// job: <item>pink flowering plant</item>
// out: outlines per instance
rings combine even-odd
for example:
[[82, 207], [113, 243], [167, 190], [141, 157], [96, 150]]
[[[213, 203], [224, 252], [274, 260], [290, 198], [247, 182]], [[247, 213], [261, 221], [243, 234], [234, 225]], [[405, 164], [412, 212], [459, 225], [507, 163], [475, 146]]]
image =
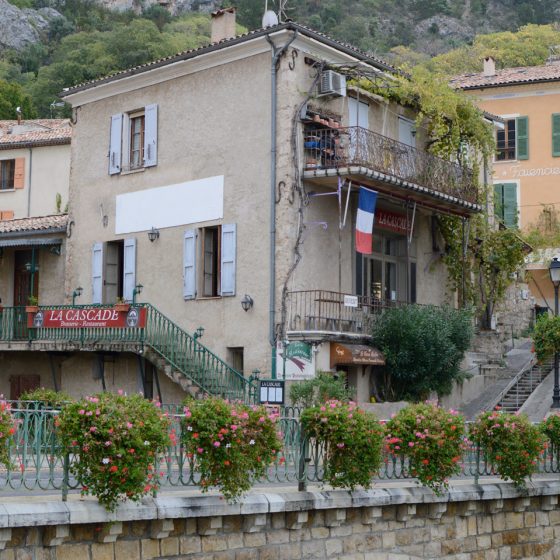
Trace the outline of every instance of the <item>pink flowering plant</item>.
[[121, 394], [103, 393], [66, 405], [56, 420], [57, 429], [63, 452], [71, 455], [70, 471], [82, 486], [82, 495], [92, 494], [110, 511], [115, 509], [119, 500], [129, 499], [136, 501], [159, 487], [159, 480], [154, 468], [157, 454], [162, 453], [170, 442], [168, 433], [169, 420], [155, 404], [139, 395], [125, 396]]
[[443, 409], [432, 403], [422, 403], [409, 406], [399, 411], [386, 425], [387, 434], [385, 440], [388, 452], [393, 456], [407, 458], [409, 462], [410, 474], [418, 479], [421, 484], [430, 488], [437, 494], [447, 487], [449, 478], [460, 473], [461, 469], [461, 460], [464, 449], [465, 424], [462, 416], [458, 415], [456, 411]]
[[525, 480], [537, 471], [539, 458], [544, 452], [547, 446], [546, 437], [538, 426], [532, 424], [526, 415], [518, 415], [501, 412], [499, 409], [482, 413], [471, 427], [470, 438], [480, 449], [488, 463], [494, 468], [503, 480], [510, 480], [517, 486], [525, 486]]
[[540, 425], [541, 430], [548, 439], [552, 453], [556, 457], [557, 461], [560, 457], [560, 412], [556, 412], [547, 417]]
[[204, 493], [212, 487], [217, 487], [228, 501], [234, 502], [251, 488], [253, 480], [264, 477], [269, 465], [277, 459], [282, 460], [279, 456], [282, 446], [281, 436], [277, 422], [278, 414], [269, 412], [262, 406], [251, 407], [238, 403], [232, 403], [216, 397], [211, 397], [201, 400], [185, 400], [184, 413], [181, 429], [181, 440], [194, 471], [200, 475], [200, 486]]
[[12, 443], [13, 437], [17, 429], [17, 422], [12, 415], [10, 404], [3, 400], [0, 400], [0, 464], [4, 465], [7, 469], [12, 467], [10, 452], [10, 444]]
[[358, 486], [370, 488], [373, 476], [378, 472], [381, 463], [381, 454], [383, 438], [383, 428], [374, 415], [359, 408], [352, 402], [348, 403], [332, 400], [323, 405], [306, 408], [301, 415], [302, 426], [306, 435], [324, 446], [324, 480], [334, 487], [354, 489]]

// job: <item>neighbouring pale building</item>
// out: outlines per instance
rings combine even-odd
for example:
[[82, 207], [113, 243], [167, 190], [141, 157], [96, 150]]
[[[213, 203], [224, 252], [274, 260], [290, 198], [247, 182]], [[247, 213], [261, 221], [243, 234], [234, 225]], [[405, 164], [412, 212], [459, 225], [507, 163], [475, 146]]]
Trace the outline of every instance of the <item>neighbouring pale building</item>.
[[[469, 171], [426, 152], [424, 130], [416, 127], [411, 110], [347, 84], [349, 73], [389, 81], [396, 70], [377, 59], [294, 22], [281, 23], [233, 38], [234, 20], [230, 11], [215, 13], [215, 25], [223, 31], [222, 41], [68, 89], [63, 96], [74, 108], [70, 205], [64, 294], [67, 305], [73, 292], [85, 315], [61, 309], [42, 310], [33, 332], [32, 349], [66, 353], [64, 360], [54, 354], [52, 370], [43, 362], [41, 384], [57, 378], [62, 389], [77, 393], [103, 387], [158, 395], [166, 402], [178, 401], [195, 387], [237, 398], [249, 392], [247, 380], [257, 368], [266, 378], [304, 379], [321, 370], [345, 369], [361, 400], [368, 400], [374, 389], [377, 367], [384, 358], [368, 344], [370, 320], [383, 308], [411, 303], [454, 304], [455, 296], [447, 291], [447, 272], [441, 260], [444, 245], [438, 230], [438, 215], [449, 214], [467, 219], [480, 210], [476, 182]], [[372, 251], [367, 255], [355, 252], [355, 230], [359, 187], [378, 192]], [[111, 312], [117, 300], [138, 303], [127, 312]], [[29, 356], [29, 342], [17, 351]]]
[[[42, 305], [52, 305], [65, 301], [64, 284], [65, 246], [69, 218], [65, 212], [69, 194], [71, 123], [66, 119], [41, 119], [20, 121], [0, 121], [0, 307], [0, 340], [29, 338], [25, 306], [37, 300]], [[41, 383], [34, 363], [40, 354], [25, 353], [16, 355], [0, 351], [1, 394], [16, 396], [23, 390]]]
[[[496, 132], [497, 150], [493, 165], [493, 175], [496, 215], [506, 227], [519, 227], [523, 232], [537, 227], [543, 232], [552, 231], [557, 227], [560, 204], [560, 61], [552, 55], [547, 64], [538, 66], [497, 69], [494, 59], [487, 57], [484, 61], [482, 72], [459, 76], [453, 79], [452, 84], [475, 97], [479, 106], [483, 109], [501, 117], [503, 122]], [[554, 309], [554, 297], [548, 271], [551, 255], [558, 254], [560, 250], [536, 251], [528, 257], [527, 274], [531, 296], [540, 307]]]

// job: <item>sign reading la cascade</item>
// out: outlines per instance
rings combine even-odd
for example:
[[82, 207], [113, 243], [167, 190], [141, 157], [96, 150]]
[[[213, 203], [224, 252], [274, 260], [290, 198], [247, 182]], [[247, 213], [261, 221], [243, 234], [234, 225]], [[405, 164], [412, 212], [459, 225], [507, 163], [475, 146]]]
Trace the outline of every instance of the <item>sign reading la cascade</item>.
[[112, 308], [90, 308], [88, 309], [64, 308], [44, 310], [39, 310], [37, 313], [28, 315], [28, 327], [35, 328], [144, 328], [146, 323], [146, 308], [131, 307], [127, 312], [122, 312]]

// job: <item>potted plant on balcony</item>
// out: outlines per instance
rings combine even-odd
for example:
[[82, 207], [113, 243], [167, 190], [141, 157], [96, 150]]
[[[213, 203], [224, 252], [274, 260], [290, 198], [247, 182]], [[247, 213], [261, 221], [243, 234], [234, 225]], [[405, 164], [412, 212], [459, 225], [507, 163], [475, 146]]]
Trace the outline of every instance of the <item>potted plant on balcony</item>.
[[38, 302], [38, 298], [35, 296], [29, 296], [28, 299], [28, 303], [25, 309], [27, 313], [37, 313], [39, 309]]
[[126, 302], [124, 299], [119, 297], [114, 305], [115, 310], [119, 312], [127, 313], [129, 311], [130, 307], [130, 303]]

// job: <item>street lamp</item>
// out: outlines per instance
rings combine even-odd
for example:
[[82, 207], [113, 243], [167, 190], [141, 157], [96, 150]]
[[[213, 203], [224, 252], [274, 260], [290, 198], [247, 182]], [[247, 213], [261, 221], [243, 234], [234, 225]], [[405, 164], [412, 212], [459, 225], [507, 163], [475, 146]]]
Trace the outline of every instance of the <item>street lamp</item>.
[[[560, 275], [560, 262], [557, 257], [554, 257], [549, 266], [549, 274], [554, 287], [555, 299], [555, 316], [558, 316], [559, 310], [559, 297]], [[554, 357], [554, 384], [552, 408], [560, 408], [560, 396], [559, 373], [559, 356], [558, 352], [555, 352]]]
[[201, 326], [196, 329], [194, 334], [193, 337], [195, 341], [202, 337], [204, 333], [205, 329]]
[[72, 296], [72, 305], [75, 306], [75, 302], [76, 298], [81, 296], [83, 292], [83, 288], [80, 286], [73, 291]]
[[134, 287], [133, 292], [132, 305], [135, 305], [136, 303], [136, 296], [140, 294], [141, 293], [143, 289], [143, 285], [142, 284], [138, 284]]

